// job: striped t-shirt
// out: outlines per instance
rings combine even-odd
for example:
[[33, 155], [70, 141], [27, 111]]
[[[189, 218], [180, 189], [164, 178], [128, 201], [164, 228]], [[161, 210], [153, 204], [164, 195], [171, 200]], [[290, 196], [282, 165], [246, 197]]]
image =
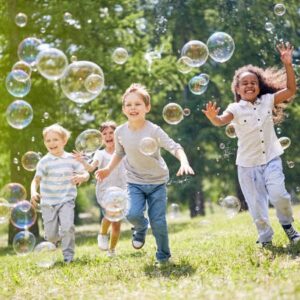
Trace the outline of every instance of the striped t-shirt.
[[64, 152], [62, 156], [55, 156], [49, 153], [44, 156], [38, 163], [37, 165], [35, 177], [40, 177], [41, 179], [40, 186], [41, 204], [54, 205], [63, 203], [71, 200], [75, 200], [77, 193], [76, 185], [72, 184], [71, 180], [73, 176], [77, 173], [81, 173], [85, 171], [83, 166], [80, 162], [76, 161], [71, 153]]

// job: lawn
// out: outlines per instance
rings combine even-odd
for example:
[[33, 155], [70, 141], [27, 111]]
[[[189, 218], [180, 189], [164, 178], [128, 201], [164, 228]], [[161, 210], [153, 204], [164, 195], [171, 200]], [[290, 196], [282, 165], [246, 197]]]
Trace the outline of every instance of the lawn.
[[[130, 225], [124, 223], [121, 240], [118, 245], [116, 258], [110, 258], [97, 248], [96, 237], [98, 228], [98, 224], [88, 224], [77, 227], [76, 258], [72, 264], [67, 265], [63, 263], [60, 248], [58, 252], [58, 259], [52, 268], [41, 268], [36, 265], [36, 256], [32, 253], [26, 256], [17, 256], [11, 248], [7, 248], [4, 243], [6, 236], [2, 224], [0, 271], [0, 299], [152, 299], [290, 299], [300, 299], [300, 278], [299, 274], [300, 256], [300, 247], [289, 245], [272, 209], [270, 210], [271, 222], [275, 231], [273, 249], [263, 249], [256, 244], [256, 231], [248, 213], [242, 213], [230, 219], [223, 211], [217, 209], [214, 214], [209, 213], [207, 216], [190, 219], [187, 213], [169, 221], [169, 229], [173, 263], [159, 268], [154, 263], [155, 243], [150, 231], [143, 249], [138, 251], [131, 248], [130, 235]], [[300, 229], [300, 206], [294, 206], [296, 228]]]

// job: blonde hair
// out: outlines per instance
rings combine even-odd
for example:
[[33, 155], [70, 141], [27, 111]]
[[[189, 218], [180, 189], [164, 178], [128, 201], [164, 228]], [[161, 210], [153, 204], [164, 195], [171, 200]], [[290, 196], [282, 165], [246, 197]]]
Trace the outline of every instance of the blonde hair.
[[138, 83], [134, 83], [130, 85], [125, 92], [122, 97], [122, 105], [124, 105], [125, 99], [130, 93], [138, 93], [142, 98], [146, 106], [149, 106], [150, 104], [150, 95], [145, 86], [142, 85]]
[[66, 129], [65, 128], [58, 124], [54, 124], [50, 126], [44, 128], [42, 133], [45, 140], [47, 134], [50, 132], [54, 132], [60, 135], [61, 137], [62, 138], [68, 140], [70, 138], [71, 132]]
[[107, 128], [112, 128], [114, 130], [116, 129], [117, 125], [114, 121], [106, 121], [100, 124], [100, 126], [99, 131], [102, 132]]

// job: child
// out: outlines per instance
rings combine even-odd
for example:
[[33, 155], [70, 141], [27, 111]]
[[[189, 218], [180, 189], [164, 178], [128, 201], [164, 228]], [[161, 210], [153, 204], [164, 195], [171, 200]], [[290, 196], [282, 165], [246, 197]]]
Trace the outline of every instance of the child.
[[236, 163], [238, 167], [238, 177], [241, 188], [249, 208], [249, 211], [258, 230], [258, 241], [263, 247], [272, 244], [273, 231], [269, 222], [268, 209], [268, 198], [274, 206], [278, 219], [291, 243], [294, 244], [300, 241], [300, 235], [291, 224], [293, 220], [290, 196], [285, 188], [281, 157], [283, 150], [275, 134], [272, 110], [285, 101], [289, 101], [296, 93], [296, 86], [295, 77], [292, 65], [292, 57], [293, 47], [288, 43], [277, 45], [280, 56], [285, 68], [285, 73], [283, 70], [269, 69], [264, 70], [250, 65], [244, 66], [236, 71], [232, 83], [232, 90], [237, 102], [229, 105], [222, 115], [218, 115], [220, 108], [216, 108], [216, 103], [209, 102], [203, 112], [210, 121], [216, 126], [222, 126], [232, 121], [238, 140], [238, 147]]
[[[44, 128], [43, 132], [44, 144], [49, 152], [38, 162], [35, 176], [31, 184], [31, 201], [35, 207], [40, 198], [41, 202], [41, 207], [45, 233], [45, 239], [55, 244], [61, 240], [62, 249], [65, 263], [69, 263], [73, 261], [75, 244], [75, 236], [74, 215], [75, 199], [77, 195], [77, 191], [76, 186], [89, 179], [89, 173], [85, 171], [83, 165], [74, 159], [72, 154], [65, 152], [64, 148], [70, 136], [70, 132], [58, 124], [55, 124], [48, 127]], [[40, 185], [40, 194], [37, 192]]]
[[[129, 207], [126, 218], [134, 225], [133, 232], [132, 245], [135, 249], [139, 249], [143, 247], [148, 226], [148, 221], [143, 214], [148, 203], [148, 215], [153, 234], [156, 240], [157, 249], [156, 256], [158, 263], [164, 263], [168, 261], [171, 255], [169, 247], [168, 235], [166, 219], [166, 207], [167, 203], [166, 186], [169, 176], [168, 168], [160, 154], [159, 146], [164, 148], [177, 157], [181, 164], [177, 175], [190, 174], [194, 173], [181, 146], [173, 141], [160, 127], [146, 120], [146, 114], [151, 110], [150, 96], [145, 87], [139, 84], [132, 84], [126, 91], [122, 98], [122, 108], [123, 112], [128, 119], [128, 122], [118, 127], [115, 132], [115, 152], [108, 166], [100, 170], [96, 171], [96, 179], [101, 180], [107, 177], [123, 158], [126, 171], [126, 178], [128, 186], [129, 198]], [[146, 137], [150, 137], [154, 139], [159, 147], [152, 155], [145, 155], [139, 149], [140, 142]]]
[[[85, 162], [81, 153], [74, 151], [76, 153], [74, 155], [76, 159], [83, 163], [87, 171], [92, 172], [97, 168], [101, 168], [106, 167], [110, 160], [115, 150], [114, 136], [114, 132], [116, 128], [116, 122], [108, 121], [101, 124], [99, 129], [101, 134], [105, 149], [96, 151], [91, 164]], [[98, 245], [101, 250], [108, 250], [108, 256], [115, 256], [115, 248], [119, 239], [120, 234], [121, 222], [111, 222], [104, 217], [102, 220], [99, 234], [97, 239], [98, 241]], [[97, 181], [96, 188], [96, 192], [97, 202], [101, 205], [102, 200], [105, 190], [110, 187], [115, 186], [126, 189], [125, 172], [124, 166], [122, 162], [104, 181]], [[109, 237], [108, 232], [110, 224], [112, 224], [111, 238], [109, 243]]]

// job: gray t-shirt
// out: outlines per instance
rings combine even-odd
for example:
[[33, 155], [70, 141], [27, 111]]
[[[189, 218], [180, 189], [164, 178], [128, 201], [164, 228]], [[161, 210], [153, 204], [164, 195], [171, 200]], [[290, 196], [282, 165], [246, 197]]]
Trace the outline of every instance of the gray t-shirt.
[[[146, 121], [144, 127], [138, 130], [131, 130], [128, 126], [128, 122], [118, 127], [115, 131], [115, 154], [123, 158], [126, 171], [126, 178], [128, 183], [145, 184], [159, 184], [166, 183], [169, 178], [169, 171], [165, 162], [161, 156], [160, 149], [161, 147], [168, 151], [174, 155], [178, 149], [182, 149], [181, 145], [175, 142], [158, 126], [149, 121]], [[157, 150], [152, 155], [146, 155], [141, 152], [139, 148], [140, 143], [145, 137], [150, 137], [156, 141], [158, 146]]]

